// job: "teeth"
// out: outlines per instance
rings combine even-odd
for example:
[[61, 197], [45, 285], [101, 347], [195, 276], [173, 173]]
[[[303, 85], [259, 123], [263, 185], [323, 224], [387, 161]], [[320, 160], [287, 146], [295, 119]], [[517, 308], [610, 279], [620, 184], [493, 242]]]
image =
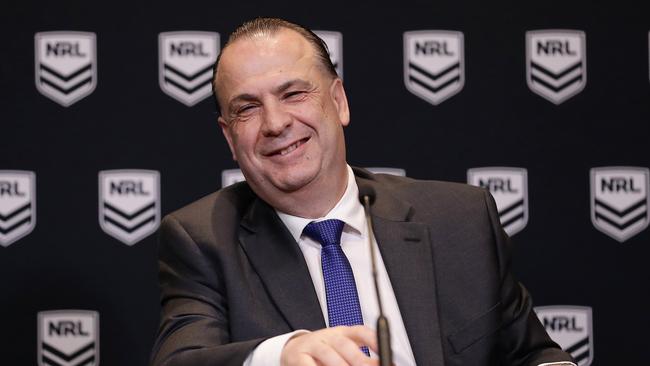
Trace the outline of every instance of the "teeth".
[[296, 142], [290, 146], [280, 151], [280, 155], [285, 155], [296, 149], [299, 145], [299, 142]]

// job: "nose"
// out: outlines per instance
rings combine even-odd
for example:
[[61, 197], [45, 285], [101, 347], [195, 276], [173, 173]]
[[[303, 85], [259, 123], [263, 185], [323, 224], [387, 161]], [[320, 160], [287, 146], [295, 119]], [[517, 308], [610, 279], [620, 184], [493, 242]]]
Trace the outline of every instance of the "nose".
[[292, 118], [291, 114], [287, 112], [281, 103], [269, 103], [265, 105], [263, 118], [264, 118], [261, 130], [262, 134], [267, 137], [277, 136], [281, 135], [286, 128], [292, 123]]

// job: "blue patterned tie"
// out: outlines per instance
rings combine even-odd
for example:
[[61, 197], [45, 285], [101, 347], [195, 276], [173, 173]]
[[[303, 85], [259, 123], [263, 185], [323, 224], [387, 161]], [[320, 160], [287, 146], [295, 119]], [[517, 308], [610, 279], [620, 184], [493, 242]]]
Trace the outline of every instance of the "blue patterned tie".
[[[350, 264], [340, 245], [340, 239], [343, 228], [345, 222], [334, 219], [308, 223], [303, 233], [322, 245], [321, 257], [322, 269], [324, 278], [328, 313], [330, 327], [342, 325], [349, 326], [364, 324], [354, 277]], [[363, 345], [362, 350], [369, 357], [369, 349]]]

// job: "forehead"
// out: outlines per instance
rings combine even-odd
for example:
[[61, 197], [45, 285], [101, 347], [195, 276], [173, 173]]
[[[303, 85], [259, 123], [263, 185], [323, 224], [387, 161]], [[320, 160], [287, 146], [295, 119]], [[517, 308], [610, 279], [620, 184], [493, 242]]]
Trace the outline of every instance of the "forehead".
[[282, 29], [272, 34], [256, 34], [250, 37], [246, 36], [237, 40], [224, 49], [221, 57], [216, 76], [217, 88], [220, 96], [227, 97], [233, 88], [248, 87], [252, 85], [258, 85], [265, 80], [295, 77], [301, 74], [307, 74], [312, 72], [319, 62], [313, 46], [301, 35], [291, 29]]

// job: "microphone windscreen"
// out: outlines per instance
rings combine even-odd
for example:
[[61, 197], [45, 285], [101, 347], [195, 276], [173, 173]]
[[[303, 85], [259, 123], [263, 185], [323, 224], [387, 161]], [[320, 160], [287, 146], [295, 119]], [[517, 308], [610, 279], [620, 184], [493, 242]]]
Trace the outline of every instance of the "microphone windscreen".
[[375, 197], [375, 192], [373, 187], [366, 185], [359, 185], [359, 198], [363, 205], [364, 201], [364, 196], [368, 196], [369, 198], [369, 202], [371, 205], [374, 201]]

